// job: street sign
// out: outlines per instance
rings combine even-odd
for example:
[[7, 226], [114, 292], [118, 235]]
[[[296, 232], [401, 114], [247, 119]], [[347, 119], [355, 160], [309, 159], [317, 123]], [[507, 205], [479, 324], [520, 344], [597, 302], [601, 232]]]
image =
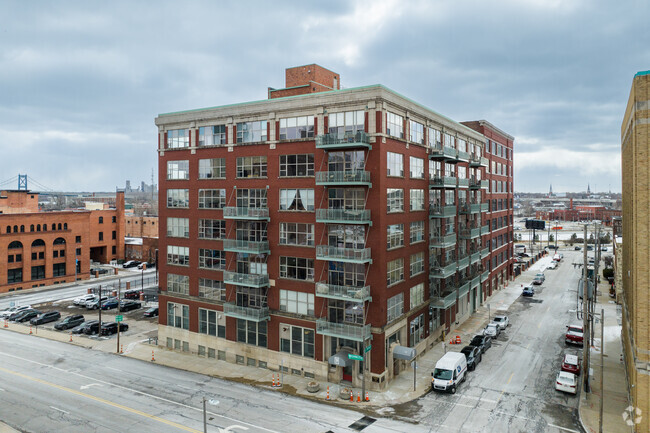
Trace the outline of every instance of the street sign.
[[371, 350], [372, 346], [370, 345], [365, 348], [365, 353], [369, 352]]
[[555, 230], [561, 230], [564, 228], [561, 226], [555, 226], [557, 227], [553, 227], [550, 229]]
[[352, 354], [348, 354], [348, 358], [351, 360], [363, 361], [363, 357], [359, 355]]
[[115, 321], [118, 322], [119, 322], [123, 321], [123, 315], [116, 315], [115, 317]]

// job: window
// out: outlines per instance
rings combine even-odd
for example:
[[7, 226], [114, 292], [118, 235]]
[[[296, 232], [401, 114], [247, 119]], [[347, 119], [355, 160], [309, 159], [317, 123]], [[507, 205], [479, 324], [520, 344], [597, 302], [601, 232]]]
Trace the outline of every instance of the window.
[[283, 311], [297, 314], [308, 315], [314, 315], [314, 294], [285, 290], [280, 290], [280, 311]]
[[111, 249], [111, 254], [116, 254], [117, 251], [116, 246], [112, 246]]
[[81, 248], [77, 248], [76, 251], [76, 255], [79, 256], [81, 255]]
[[396, 212], [400, 212], [404, 210], [403, 189], [393, 189], [389, 188], [387, 191], [387, 212], [389, 213]]
[[77, 243], [81, 243], [82, 241], [82, 237], [80, 236], [76, 236], [75, 238], [75, 242]]
[[198, 204], [198, 209], [220, 209], [225, 207], [226, 201], [226, 189], [199, 189]]
[[189, 266], [189, 247], [184, 247], [168, 245], [167, 248], [167, 263], [172, 265]]
[[[236, 206], [242, 208], [267, 208], [267, 189], [236, 189], [237, 197]], [[225, 196], [225, 189], [224, 192], [224, 198]]]
[[189, 276], [173, 274], [169, 273], [167, 276], [167, 291], [180, 294], [189, 295]]
[[400, 177], [404, 177], [403, 162], [403, 155], [401, 154], [391, 152], [387, 152], [387, 176]]
[[392, 297], [387, 300], [387, 321], [389, 322], [399, 317], [403, 314], [403, 293], [400, 293]]
[[410, 137], [410, 141], [415, 143], [424, 144], [424, 125], [412, 120], [409, 120]]
[[98, 236], [98, 240], [101, 241], [103, 241], [103, 232], [99, 232]]
[[167, 131], [167, 149], [184, 148], [189, 147], [189, 129], [179, 129], [177, 130], [171, 130]]
[[7, 284], [18, 283], [23, 281], [22, 272], [22, 268], [17, 268], [19, 269], [8, 269], [8, 273]]
[[225, 220], [205, 219], [199, 219], [199, 223], [198, 236], [201, 239], [224, 239], [226, 236], [226, 224]]
[[424, 323], [424, 315], [422, 314], [413, 319], [410, 323], [410, 336], [409, 347], [413, 347], [419, 343], [424, 337], [425, 328]]
[[404, 244], [404, 224], [395, 224], [393, 225], [387, 225], [387, 249], [390, 249], [403, 246]]
[[302, 116], [300, 117], [296, 117], [280, 119], [279, 123], [280, 127], [279, 136], [280, 140], [289, 139], [314, 138], [314, 116]]
[[37, 280], [44, 279], [45, 277], [45, 268], [44, 264], [39, 266], [32, 266], [31, 271], [31, 280]]
[[225, 301], [226, 299], [226, 290], [225, 283], [222, 281], [215, 280], [204, 278], [199, 278], [199, 297], [216, 300]]
[[167, 208], [189, 208], [189, 189], [168, 189], [167, 192]]
[[66, 274], [66, 264], [64, 263], [57, 263], [53, 264], [53, 277], [58, 277], [65, 276]]
[[314, 357], [314, 353], [315, 333], [313, 329], [305, 328], [283, 324], [279, 324], [282, 331], [280, 339], [280, 350], [283, 352], [290, 353], [294, 355], [312, 358]]
[[250, 157], [238, 157], [237, 159], [236, 174], [237, 178], [252, 178], [267, 177], [267, 156], [252, 156]]
[[410, 243], [413, 244], [424, 240], [424, 228], [425, 226], [424, 221], [416, 221], [410, 223]]
[[189, 330], [189, 306], [172, 302], [168, 302], [167, 307], [167, 325], [170, 326], [187, 330]]
[[310, 176], [314, 176], [314, 154], [298, 154], [296, 155], [280, 155], [280, 177], [291, 177]]
[[259, 322], [249, 321], [241, 319], [237, 319], [237, 341], [248, 344], [255, 345], [261, 347], [267, 347], [267, 321]]
[[284, 278], [302, 280], [313, 281], [314, 277], [314, 260], [312, 259], [295, 257], [288, 257], [280, 256], [280, 277]]
[[184, 180], [189, 179], [189, 160], [181, 160], [179, 161], [167, 161], [167, 180]]
[[410, 189], [410, 211], [417, 211], [424, 210], [424, 189]]
[[199, 333], [225, 338], [225, 321], [221, 312], [199, 308]]
[[403, 265], [404, 267], [403, 261], [403, 257], [398, 259], [394, 260], [387, 263], [387, 286], [394, 284], [403, 280], [404, 278]]
[[400, 138], [404, 138], [404, 134], [403, 130], [404, 124], [403, 117], [393, 113], [387, 111], [387, 121], [386, 130], [388, 135], [393, 137]]
[[410, 308], [411, 310], [420, 305], [424, 302], [424, 283], [420, 283], [410, 289]]
[[410, 276], [412, 277], [423, 272], [424, 272], [424, 252], [420, 252], [410, 256]]
[[212, 249], [207, 249], [199, 248], [199, 266], [200, 268], [221, 270], [225, 270], [226, 266], [226, 256], [224, 251]]
[[116, 223], [117, 218], [115, 217], [117, 216], [112, 216], [112, 223]]
[[339, 137], [352, 136], [359, 132], [365, 132], [365, 115], [364, 111], [349, 111], [347, 112], [333, 113], [328, 115], [328, 133], [338, 135]]
[[301, 211], [314, 211], [314, 189], [280, 189], [280, 210]]
[[101, 224], [103, 224], [103, 218], [101, 215], [98, 219], [98, 223]]
[[180, 237], [189, 238], [189, 218], [179, 218], [167, 217], [167, 237]]
[[410, 171], [410, 177], [414, 179], [424, 179], [424, 161], [422, 158], [412, 157], [411, 155], [409, 167]]
[[438, 130], [433, 128], [428, 128], [428, 143], [429, 147], [436, 148], [441, 148], [442, 142], [442, 136], [441, 131]]
[[247, 143], [265, 141], [267, 140], [267, 121], [256, 121], [252, 122], [241, 122], [236, 125], [237, 134], [236, 143]]
[[116, 240], [116, 231], [112, 231], [112, 240]]
[[210, 159], [199, 159], [199, 179], [226, 179], [226, 169], [225, 158], [214, 158]]
[[314, 224], [298, 223], [286, 223], [282, 222], [280, 225], [280, 237], [279, 244], [284, 245], [313, 246], [314, 244]]
[[226, 144], [226, 125], [214, 125], [216, 126], [202, 127], [199, 128], [199, 146], [211, 146], [223, 144]]

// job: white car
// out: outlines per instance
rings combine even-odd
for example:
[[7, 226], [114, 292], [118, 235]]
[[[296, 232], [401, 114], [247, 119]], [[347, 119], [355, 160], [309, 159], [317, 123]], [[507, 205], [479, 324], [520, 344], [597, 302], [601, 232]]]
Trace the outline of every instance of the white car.
[[483, 331], [483, 335], [485, 335], [489, 336], [493, 338], [497, 338], [500, 334], [500, 329], [499, 325], [493, 322], [491, 322], [485, 327]]
[[558, 262], [554, 261], [552, 261], [547, 267], [547, 269], [549, 269], [553, 270], [557, 268]]
[[29, 309], [31, 309], [31, 305], [26, 305], [22, 306], [17, 306], [11, 307], [1, 312], [0, 313], [0, 318], [4, 319], [8, 318], [11, 314]]
[[85, 306], [87, 301], [94, 299], [96, 295], [91, 294], [88, 294], [81, 296], [73, 300], [73, 304], [79, 306]]
[[493, 318], [492, 322], [497, 324], [500, 329], [503, 330], [509, 325], [509, 319], [507, 316], [503, 315], [498, 315]]
[[570, 393], [575, 395], [577, 392], [577, 378], [575, 374], [564, 371], [560, 371], [557, 376], [556, 379], [555, 389], [563, 392]]

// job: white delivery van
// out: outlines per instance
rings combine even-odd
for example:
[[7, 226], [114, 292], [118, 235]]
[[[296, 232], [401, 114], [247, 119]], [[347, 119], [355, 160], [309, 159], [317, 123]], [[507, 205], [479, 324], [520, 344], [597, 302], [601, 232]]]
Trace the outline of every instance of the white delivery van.
[[438, 391], [446, 391], [455, 394], [458, 385], [466, 379], [467, 367], [466, 357], [463, 353], [453, 352], [449, 352], [439, 359], [432, 374], [432, 378], [431, 385], [433, 390]]

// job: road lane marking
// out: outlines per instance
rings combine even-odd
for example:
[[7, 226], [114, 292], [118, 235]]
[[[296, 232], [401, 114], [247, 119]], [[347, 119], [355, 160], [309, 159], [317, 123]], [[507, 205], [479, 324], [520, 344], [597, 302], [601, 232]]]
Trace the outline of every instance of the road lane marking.
[[54, 406], [50, 406], [50, 408], [63, 413], [67, 415], [69, 414], [69, 412], [55, 407]]
[[[497, 400], [497, 405], [498, 403], [502, 397], [502, 396], [505, 391], [505, 387], [504, 387], [501, 392], [498, 399]], [[509, 378], [507, 382], [508, 385], [511, 381], [514, 375], [514, 371]]]
[[577, 430], [571, 429], [548, 423], [547, 424], [547, 425], [558, 429], [570, 432], [577, 433], [581, 433]]
[[87, 385], [84, 385], [80, 386], [80, 390], [84, 390], [93, 387], [91, 386], [96, 386], [101, 387], [102, 385], [98, 383], [91, 383]]
[[513, 372], [507, 382], [508, 385], [510, 383], [512, 378], [513, 378], [514, 374], [514, 372]]
[[199, 430], [193, 429], [174, 422], [129, 407], [98, 397], [93, 396], [76, 390], [59, 385], [34, 377], [0, 367], [0, 371], [38, 383], [89, 399], [138, 415], [157, 421], [182, 430], [194, 433], [201, 433]]

